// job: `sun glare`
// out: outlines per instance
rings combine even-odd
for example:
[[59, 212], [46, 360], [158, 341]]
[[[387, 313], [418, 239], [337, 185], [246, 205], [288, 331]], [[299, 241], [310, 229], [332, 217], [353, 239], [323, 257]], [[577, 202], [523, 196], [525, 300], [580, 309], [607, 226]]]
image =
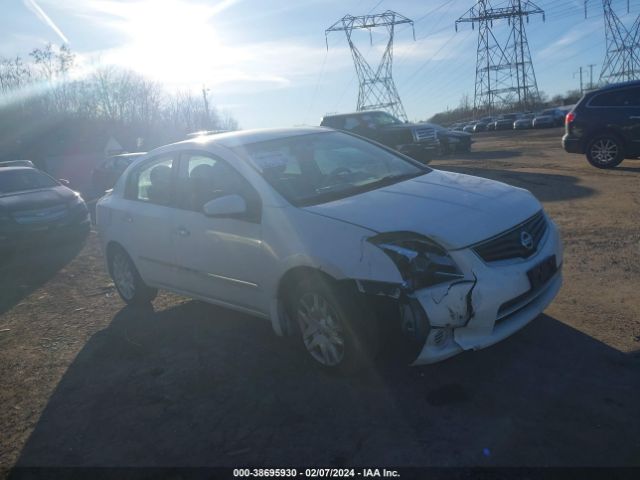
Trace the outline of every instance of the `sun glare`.
[[239, 50], [223, 45], [215, 25], [215, 16], [227, 2], [216, 5], [193, 4], [176, 0], [151, 1], [146, 0], [133, 3], [102, 3], [101, 7], [117, 18], [114, 25], [128, 37], [126, 44], [112, 52], [108, 61], [124, 65], [152, 78], [174, 87], [193, 87], [200, 84], [214, 85], [226, 81], [233, 70], [234, 62], [240, 62], [247, 55]]

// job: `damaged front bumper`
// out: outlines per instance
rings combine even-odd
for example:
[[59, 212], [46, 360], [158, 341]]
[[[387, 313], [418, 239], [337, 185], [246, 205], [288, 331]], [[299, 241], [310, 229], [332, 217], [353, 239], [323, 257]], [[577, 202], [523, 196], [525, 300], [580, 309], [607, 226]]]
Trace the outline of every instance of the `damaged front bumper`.
[[[407, 361], [413, 365], [429, 364], [444, 360], [466, 350], [478, 350], [497, 343], [518, 331], [542, 313], [559, 292], [562, 282], [562, 245], [556, 226], [549, 220], [548, 228], [538, 247], [537, 253], [528, 258], [486, 263], [470, 248], [448, 252], [464, 274], [464, 278], [411, 292], [397, 285], [357, 281], [359, 292], [393, 301], [399, 309], [399, 323], [401, 335], [410, 342], [404, 345], [413, 352]], [[555, 267], [544, 281], [533, 287], [528, 273], [542, 264], [554, 262]]]
[[[413, 294], [429, 318], [430, 330], [422, 349], [413, 363], [417, 365], [438, 362], [466, 350], [478, 350], [494, 344], [515, 333], [541, 314], [556, 296], [562, 286], [562, 245], [557, 229], [551, 221], [536, 254], [525, 260], [520, 259], [486, 264], [470, 248], [449, 253], [467, 274], [464, 280], [419, 291]], [[544, 283], [533, 288], [527, 272], [554, 256], [556, 271]]]

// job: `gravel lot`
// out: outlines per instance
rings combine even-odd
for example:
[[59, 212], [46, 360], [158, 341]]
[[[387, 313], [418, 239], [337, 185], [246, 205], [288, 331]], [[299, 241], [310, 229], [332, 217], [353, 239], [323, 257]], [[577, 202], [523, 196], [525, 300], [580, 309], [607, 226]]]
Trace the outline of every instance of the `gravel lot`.
[[433, 167], [494, 178], [533, 191], [560, 227], [565, 243], [565, 285], [549, 310], [518, 334], [489, 349], [464, 354], [432, 367], [406, 368], [383, 363], [373, 372], [353, 378], [340, 378], [317, 372], [291, 342], [275, 337], [266, 322], [238, 313], [163, 293], [149, 309], [125, 309], [105, 273], [94, 233], [84, 246], [66, 245], [38, 250], [26, 260], [6, 259], [0, 270], [0, 466], [125, 466], [285, 465], [460, 466], [476, 465], [581, 466], [640, 465], [640, 161], [626, 161], [614, 171], [600, 171], [589, 166], [584, 157], [565, 154], [560, 148], [560, 130], [480, 134], [471, 155], [435, 161]]

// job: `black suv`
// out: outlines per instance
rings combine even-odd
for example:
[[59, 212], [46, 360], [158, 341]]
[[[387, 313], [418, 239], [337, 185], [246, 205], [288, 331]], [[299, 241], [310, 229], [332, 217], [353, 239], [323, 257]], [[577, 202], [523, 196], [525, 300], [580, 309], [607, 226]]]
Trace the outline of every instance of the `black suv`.
[[566, 132], [562, 140], [563, 148], [570, 153], [586, 154], [588, 161], [594, 166], [600, 168], [612, 168], [619, 164], [626, 158], [636, 158], [640, 156], [640, 80], [618, 84], [613, 84], [586, 94], [567, 115], [565, 121]]
[[364, 111], [345, 114], [328, 115], [323, 118], [320, 125], [353, 133], [376, 141], [391, 148], [395, 149], [420, 161], [426, 162], [441, 152], [441, 145], [435, 128], [431, 125], [411, 124], [405, 123], [384, 111]]

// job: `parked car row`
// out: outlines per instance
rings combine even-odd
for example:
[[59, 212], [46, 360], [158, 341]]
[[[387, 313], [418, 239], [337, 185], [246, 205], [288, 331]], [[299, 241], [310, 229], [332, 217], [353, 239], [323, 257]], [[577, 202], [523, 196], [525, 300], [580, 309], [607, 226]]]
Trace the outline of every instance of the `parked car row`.
[[507, 130], [513, 129], [517, 130], [533, 128], [545, 128], [558, 127], [563, 125], [564, 117], [566, 112], [562, 109], [555, 108], [548, 109], [536, 114], [531, 112], [523, 113], [518, 113], [502, 114], [496, 117], [485, 117], [478, 120], [466, 123], [458, 123], [451, 125], [450, 130], [455, 131], [460, 131], [472, 134], [486, 131]]

